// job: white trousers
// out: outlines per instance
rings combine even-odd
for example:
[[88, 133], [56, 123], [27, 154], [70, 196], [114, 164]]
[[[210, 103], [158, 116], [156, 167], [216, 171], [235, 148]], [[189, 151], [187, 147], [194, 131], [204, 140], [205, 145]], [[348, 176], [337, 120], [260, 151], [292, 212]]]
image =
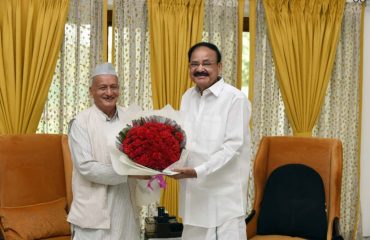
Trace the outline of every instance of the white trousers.
[[238, 217], [230, 220], [217, 227], [211, 228], [205, 228], [196, 226], [188, 225], [184, 225], [184, 229], [182, 235], [182, 240], [247, 240], [246, 231], [245, 217], [243, 215], [242, 217]]

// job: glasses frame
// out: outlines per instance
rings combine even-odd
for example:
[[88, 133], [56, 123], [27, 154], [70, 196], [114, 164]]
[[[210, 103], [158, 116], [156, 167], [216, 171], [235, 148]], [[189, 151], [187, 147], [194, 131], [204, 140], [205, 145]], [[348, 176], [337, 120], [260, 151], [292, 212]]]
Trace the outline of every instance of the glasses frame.
[[198, 69], [201, 65], [203, 67], [201, 68], [210, 69], [211, 69], [212, 65], [217, 64], [218, 64], [217, 62], [213, 61], [205, 61], [201, 63], [197, 62], [189, 62], [189, 69], [192, 70]]

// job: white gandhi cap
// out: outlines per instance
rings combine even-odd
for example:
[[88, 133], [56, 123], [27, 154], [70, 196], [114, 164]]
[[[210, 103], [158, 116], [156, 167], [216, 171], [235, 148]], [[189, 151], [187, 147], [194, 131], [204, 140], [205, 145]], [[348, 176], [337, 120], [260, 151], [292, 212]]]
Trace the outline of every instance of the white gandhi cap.
[[113, 75], [117, 77], [117, 74], [112, 64], [110, 63], [104, 63], [96, 66], [92, 74], [92, 78], [99, 75]]

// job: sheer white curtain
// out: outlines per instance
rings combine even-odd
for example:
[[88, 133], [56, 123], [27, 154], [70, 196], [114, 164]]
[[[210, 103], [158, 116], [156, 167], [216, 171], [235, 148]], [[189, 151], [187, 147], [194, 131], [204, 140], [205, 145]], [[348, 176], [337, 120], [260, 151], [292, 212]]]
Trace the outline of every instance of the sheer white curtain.
[[[120, 94], [119, 104], [126, 107], [132, 103], [137, 103], [143, 110], [148, 110], [153, 108], [152, 99], [150, 71], [149, 40], [148, 24], [147, 5], [147, 0], [114, 0], [113, 27], [113, 37], [114, 41], [113, 48], [113, 60], [119, 77], [120, 85]], [[141, 239], [144, 239], [145, 221], [145, 217], [153, 216], [157, 205], [159, 205], [160, 194], [160, 190], [153, 191], [149, 190], [146, 186], [147, 181], [139, 181], [135, 188], [133, 189], [137, 207], [138, 207], [140, 227], [141, 227]]]
[[38, 133], [66, 133], [68, 129], [68, 123], [76, 114], [90, 106], [90, 101], [88, 93], [91, 69], [97, 64], [102, 62], [102, 43], [103, 1], [99, 0], [70, 0], [69, 14], [65, 29], [64, 39], [50, 89], [48, 94], [48, 98], [37, 130]]
[[222, 74], [226, 83], [236, 86], [237, 76], [238, 35], [238, 0], [205, 0], [204, 16], [203, 33], [202, 40], [214, 43], [220, 50], [222, 54], [223, 67]]
[[113, 61], [115, 64], [120, 80], [120, 87], [121, 95], [119, 103], [125, 107], [134, 102], [139, 105], [144, 109], [152, 109], [152, 96], [151, 87], [150, 68], [149, 63], [150, 59], [149, 52], [149, 36], [148, 27], [147, 4], [147, 0], [114, 0], [114, 7], [113, 31], [114, 37], [114, 52]]
[[314, 136], [340, 138], [343, 144], [343, 164], [342, 181], [341, 204], [341, 217], [340, 221], [342, 234], [345, 239], [361, 239], [362, 233], [358, 231], [360, 224], [360, 190], [359, 185], [360, 177], [359, 172], [360, 168], [359, 159], [360, 144], [359, 140], [360, 126], [360, 78], [359, 74], [360, 70], [360, 60], [361, 4], [352, 3], [346, 3], [345, 11], [342, 22], [341, 34], [337, 49], [335, 63], [322, 110], [316, 127], [313, 132]]
[[[341, 204], [341, 231], [345, 239], [359, 238], [361, 234], [359, 227], [360, 212], [359, 207], [359, 172], [358, 146], [359, 122], [359, 96], [360, 87], [359, 76], [360, 42], [361, 4], [347, 3], [345, 10], [342, 26], [340, 40], [337, 50], [335, 64], [321, 113], [317, 124], [313, 132], [314, 136], [338, 138], [342, 140], [344, 153]], [[287, 119], [277, 79], [270, 46], [267, 34], [267, 29], [262, 1], [257, 1], [256, 38], [256, 48], [254, 82], [254, 94], [252, 116], [252, 151], [254, 157], [262, 136], [273, 135], [293, 135]], [[250, 205], [253, 201], [253, 186], [251, 183], [249, 193]]]

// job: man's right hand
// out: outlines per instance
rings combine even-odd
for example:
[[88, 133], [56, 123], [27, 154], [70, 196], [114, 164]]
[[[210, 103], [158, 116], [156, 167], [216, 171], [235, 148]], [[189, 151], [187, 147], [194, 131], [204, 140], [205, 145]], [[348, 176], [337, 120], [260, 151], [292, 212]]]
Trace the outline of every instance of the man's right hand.
[[150, 180], [152, 177], [153, 176], [143, 175], [128, 175], [128, 177], [141, 180]]

